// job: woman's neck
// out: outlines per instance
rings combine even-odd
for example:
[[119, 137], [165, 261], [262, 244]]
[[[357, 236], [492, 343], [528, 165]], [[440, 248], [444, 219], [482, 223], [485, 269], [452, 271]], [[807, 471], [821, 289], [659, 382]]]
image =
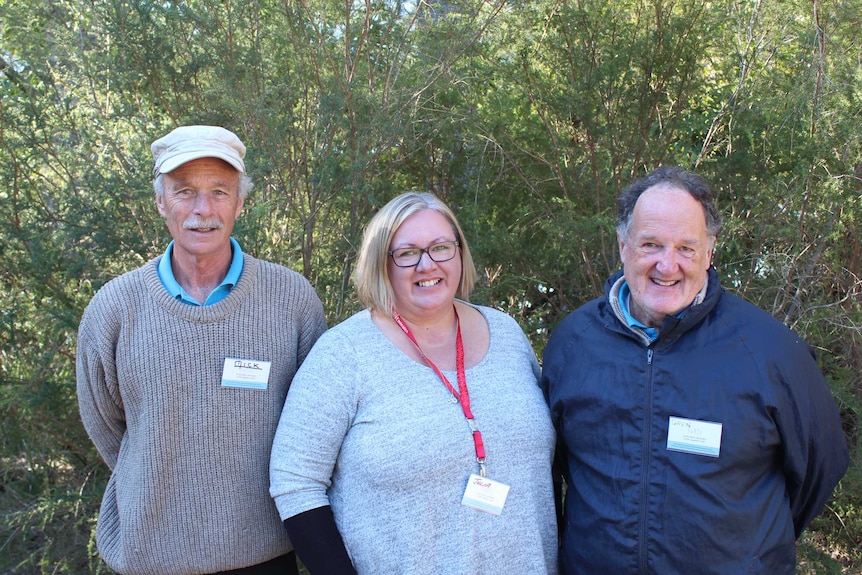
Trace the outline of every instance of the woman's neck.
[[431, 315], [403, 314], [396, 310], [392, 311], [392, 318], [398, 323], [396, 318], [400, 318], [409, 330], [420, 342], [427, 341], [432, 344], [441, 340], [448, 341], [454, 341], [457, 325], [457, 317], [454, 305], [443, 312]]

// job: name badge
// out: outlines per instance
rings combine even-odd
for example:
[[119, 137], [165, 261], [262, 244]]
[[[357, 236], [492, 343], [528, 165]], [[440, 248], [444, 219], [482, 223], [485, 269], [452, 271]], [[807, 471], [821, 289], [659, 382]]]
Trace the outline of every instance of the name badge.
[[722, 424], [718, 423], [680, 418], [671, 416], [669, 420], [667, 446], [668, 450], [714, 457], [719, 457], [721, 442]]
[[510, 489], [510, 486], [493, 480], [482, 477], [476, 474], [471, 474], [461, 502], [463, 505], [499, 516], [502, 511]]
[[271, 362], [240, 359], [234, 358], [225, 358], [221, 382], [221, 386], [226, 387], [252, 389], [264, 390], [267, 388], [271, 365]]

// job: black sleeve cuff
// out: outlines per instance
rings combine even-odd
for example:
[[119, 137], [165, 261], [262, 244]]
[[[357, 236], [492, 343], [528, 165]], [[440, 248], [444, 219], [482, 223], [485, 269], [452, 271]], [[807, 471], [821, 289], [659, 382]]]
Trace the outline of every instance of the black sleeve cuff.
[[303, 564], [311, 575], [357, 575], [355, 571], [335, 522], [331, 507], [327, 506], [307, 511], [284, 520], [284, 524], [296, 552]]

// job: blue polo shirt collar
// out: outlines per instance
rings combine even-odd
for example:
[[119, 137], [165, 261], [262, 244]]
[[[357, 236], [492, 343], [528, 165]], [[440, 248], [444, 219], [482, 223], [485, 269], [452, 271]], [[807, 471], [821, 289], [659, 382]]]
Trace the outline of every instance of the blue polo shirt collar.
[[[203, 305], [206, 306], [215, 304], [227, 297], [233, 287], [238, 283], [243, 269], [244, 255], [238, 242], [232, 236], [230, 240], [232, 248], [232, 260], [228, 272], [223, 280], [209, 295]], [[159, 263], [157, 271], [162, 284], [171, 296], [187, 304], [201, 306], [200, 302], [188, 294], [176, 280], [171, 265], [171, 255], [175, 241], [171, 241]]]

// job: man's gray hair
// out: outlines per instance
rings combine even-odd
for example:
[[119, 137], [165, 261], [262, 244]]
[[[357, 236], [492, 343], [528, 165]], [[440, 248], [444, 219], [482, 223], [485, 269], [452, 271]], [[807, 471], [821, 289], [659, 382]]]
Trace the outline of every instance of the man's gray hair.
[[684, 190], [700, 203], [703, 208], [706, 221], [707, 234], [713, 237], [717, 237], [720, 231], [722, 220], [714, 200], [713, 190], [710, 185], [705, 179], [698, 175], [675, 166], [662, 166], [643, 178], [637, 180], [620, 193], [617, 203], [617, 222], [616, 229], [619, 236], [625, 239], [631, 226], [635, 206], [641, 194], [654, 186], [662, 184]]

